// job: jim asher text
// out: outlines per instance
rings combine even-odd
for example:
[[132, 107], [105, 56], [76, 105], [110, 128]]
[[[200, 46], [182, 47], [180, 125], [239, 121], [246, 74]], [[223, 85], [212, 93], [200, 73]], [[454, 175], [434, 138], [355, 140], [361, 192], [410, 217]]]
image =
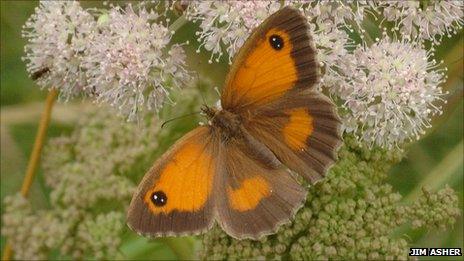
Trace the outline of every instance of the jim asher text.
[[410, 248], [409, 256], [462, 256], [462, 252], [461, 248]]

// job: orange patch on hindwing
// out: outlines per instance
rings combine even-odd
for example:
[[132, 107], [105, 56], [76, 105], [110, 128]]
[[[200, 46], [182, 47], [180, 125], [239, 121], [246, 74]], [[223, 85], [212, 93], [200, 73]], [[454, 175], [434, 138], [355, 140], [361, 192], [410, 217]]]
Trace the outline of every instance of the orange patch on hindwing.
[[[292, 45], [289, 34], [284, 31], [275, 28], [268, 31], [265, 37], [259, 40], [254, 49], [250, 51], [244, 62], [244, 66], [239, 68], [232, 83], [234, 87], [234, 95], [245, 100], [245, 103], [252, 102], [258, 104], [263, 104], [281, 97], [286, 91], [292, 88], [297, 80], [297, 71], [294, 60], [291, 55], [292, 49]], [[283, 47], [277, 50], [271, 46], [270, 39], [273, 35], [279, 37], [283, 40]]]
[[[211, 192], [214, 172], [213, 160], [208, 151], [204, 149], [206, 145], [191, 142], [188, 143], [174, 155], [161, 172], [159, 178], [155, 183], [153, 187], [146, 192], [144, 200], [152, 212], [156, 214], [163, 213], [167, 214], [175, 210], [191, 212], [201, 209], [205, 204]], [[162, 191], [167, 199], [165, 204], [156, 206], [152, 200], [153, 195]]]
[[239, 188], [235, 189], [228, 187], [228, 195], [230, 206], [234, 209], [240, 211], [245, 211], [254, 209], [262, 199], [268, 197], [271, 192], [268, 182], [264, 178], [257, 176], [251, 178], [243, 180]]
[[287, 111], [288, 117], [289, 115], [289, 120], [283, 128], [282, 131], [285, 141], [288, 146], [294, 150], [300, 150], [306, 147], [307, 138], [310, 136], [313, 131], [313, 119], [309, 113], [306, 108], [300, 108]]

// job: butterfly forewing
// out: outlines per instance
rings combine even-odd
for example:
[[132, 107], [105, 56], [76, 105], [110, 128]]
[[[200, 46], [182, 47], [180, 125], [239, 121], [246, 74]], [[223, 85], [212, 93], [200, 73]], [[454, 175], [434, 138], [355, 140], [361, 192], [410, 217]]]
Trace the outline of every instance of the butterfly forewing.
[[315, 57], [315, 52], [309, 32], [309, 26], [306, 19], [295, 9], [287, 7], [270, 16], [261, 26], [256, 29], [240, 50], [236, 58], [226, 81], [221, 100], [223, 109], [239, 113], [247, 110], [251, 110], [280, 98], [290, 90], [311, 88], [318, 80], [318, 67]]
[[282, 163], [311, 182], [315, 182], [325, 174], [336, 158], [336, 152], [341, 142], [339, 131], [340, 123], [333, 105], [329, 100], [312, 88], [318, 80], [319, 69], [315, 57], [315, 51], [309, 31], [309, 26], [305, 18], [295, 9], [286, 7], [268, 18], [253, 34], [240, 52], [227, 80], [222, 99], [224, 109], [232, 111], [241, 115], [245, 128], [255, 137], [272, 151]]

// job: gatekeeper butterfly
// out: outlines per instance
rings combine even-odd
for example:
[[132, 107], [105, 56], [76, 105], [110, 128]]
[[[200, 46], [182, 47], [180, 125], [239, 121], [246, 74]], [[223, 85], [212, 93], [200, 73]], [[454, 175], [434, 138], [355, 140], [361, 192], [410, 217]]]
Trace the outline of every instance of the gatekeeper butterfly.
[[297, 173], [311, 183], [321, 179], [336, 159], [337, 150], [341, 143], [339, 119], [334, 105], [330, 100], [315, 90], [314, 86], [318, 79], [319, 69], [307, 21], [296, 9], [285, 7], [272, 15], [255, 30], [237, 54], [226, 80], [221, 97], [221, 110], [205, 106], [202, 110], [209, 120], [209, 124], [197, 127], [174, 144], [153, 166], [144, 177], [132, 199], [128, 212], [128, 225], [139, 234], [150, 236], [165, 236], [195, 234], [208, 230], [216, 221], [231, 236], [239, 239], [248, 238], [255, 239], [273, 233], [282, 224], [290, 220], [306, 199], [306, 189], [298, 183], [292, 172]]

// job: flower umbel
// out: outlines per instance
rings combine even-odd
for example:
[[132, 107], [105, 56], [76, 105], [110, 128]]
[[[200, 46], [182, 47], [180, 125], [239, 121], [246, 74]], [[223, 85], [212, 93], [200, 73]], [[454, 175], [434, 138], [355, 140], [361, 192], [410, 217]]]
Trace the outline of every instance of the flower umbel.
[[185, 68], [185, 55], [180, 45], [174, 45], [168, 48], [173, 33], [165, 26], [154, 21], [159, 17], [154, 11], [148, 11], [141, 6], [136, 12], [132, 6], [128, 5], [125, 9], [118, 7], [112, 8], [106, 16], [99, 20], [98, 29], [88, 38], [86, 54], [82, 65], [86, 68], [89, 85], [86, 87], [96, 94], [97, 101], [104, 101], [118, 108], [124, 115], [128, 115], [129, 119], [134, 119], [141, 110], [152, 110], [156, 111], [160, 109], [169, 92], [167, 91], [173, 86], [180, 87], [190, 79], [189, 75]]
[[72, 1], [41, 1], [40, 6], [36, 8], [35, 13], [29, 19], [24, 26], [23, 35], [28, 41], [25, 47], [25, 51], [26, 55], [23, 59], [27, 62], [27, 69], [33, 78], [37, 78], [37, 83], [43, 88], [55, 88], [59, 89], [61, 95], [65, 100], [83, 91], [86, 84], [85, 70], [82, 67], [82, 60], [86, 45], [86, 38], [95, 28], [96, 23], [93, 16], [83, 9], [78, 2]]
[[450, 37], [454, 34], [461, 30], [464, 24], [464, 2], [460, 0], [434, 0], [430, 1], [372, 1], [370, 4], [374, 6], [384, 16], [386, 21], [393, 22], [395, 26], [393, 28], [394, 31], [399, 31], [403, 38], [429, 40], [436, 44], [440, 43], [444, 36]]
[[432, 53], [422, 48], [420, 44], [415, 45], [402, 41], [395, 41], [385, 38], [368, 47], [362, 46], [358, 48], [338, 65], [339, 70], [337, 80], [329, 90], [344, 101], [342, 108], [346, 109], [344, 127], [346, 132], [352, 132], [361, 140], [367, 143], [389, 148], [414, 138], [418, 139], [430, 125], [430, 117], [441, 112], [439, 102], [443, 102], [443, 91], [439, 86], [446, 78], [442, 69], [436, 69], [438, 64], [432, 57]]
[[130, 120], [137, 118], [139, 113], [149, 111], [158, 111], [164, 104], [172, 87], [182, 87], [192, 78], [186, 69], [185, 54], [181, 44], [171, 44], [172, 33], [166, 25], [168, 19], [151, 9], [146, 9], [144, 4], [133, 7], [130, 3], [126, 7], [114, 6], [108, 10], [84, 10], [77, 1], [43, 1], [25, 25], [23, 36], [29, 40], [25, 47], [27, 67], [28, 71], [42, 88], [56, 88], [60, 90], [60, 95], [66, 100], [80, 93], [84, 93], [95, 98], [97, 102], [105, 102], [115, 107]]

